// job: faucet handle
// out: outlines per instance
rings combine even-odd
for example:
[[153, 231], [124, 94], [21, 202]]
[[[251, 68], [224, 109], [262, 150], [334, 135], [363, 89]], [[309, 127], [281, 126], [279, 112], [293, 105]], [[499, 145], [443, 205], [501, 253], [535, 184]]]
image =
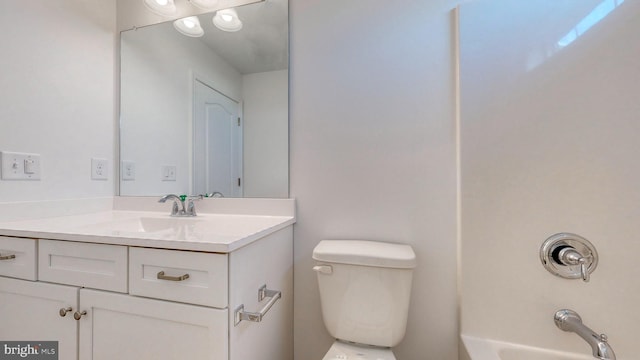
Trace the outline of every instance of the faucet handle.
[[579, 260], [581, 272], [581, 275], [584, 282], [589, 282], [590, 278], [590, 274], [588, 271], [588, 267], [587, 260], [585, 257], [581, 257]]
[[174, 194], [169, 194], [164, 196], [157, 201], [160, 203], [164, 203], [168, 200], [173, 200], [173, 202], [171, 216], [178, 216], [181, 212], [180, 208], [179, 207], [178, 202], [179, 200], [182, 205], [183, 211], [184, 209], [184, 203], [182, 198]]
[[559, 254], [559, 258], [561, 262], [565, 265], [580, 265], [580, 275], [584, 282], [589, 282], [590, 278], [590, 274], [588, 268], [591, 263], [593, 259], [591, 255], [584, 256], [577, 250], [571, 246], [566, 246], [560, 250]]
[[188, 201], [187, 205], [186, 214], [189, 216], [197, 216], [197, 214], [195, 206], [194, 201], [203, 199], [204, 195], [191, 195], [193, 196], [188, 196], [186, 197]]
[[180, 208], [177, 200], [174, 200], [172, 207], [171, 216], [175, 216], [179, 214], [180, 212]]
[[545, 240], [540, 250], [540, 258], [544, 267], [550, 272], [557, 276], [569, 279], [581, 279], [585, 282], [590, 281], [590, 274], [596, 269], [598, 262], [598, 254], [594, 246], [587, 240], [579, 235], [568, 233], [558, 233]]

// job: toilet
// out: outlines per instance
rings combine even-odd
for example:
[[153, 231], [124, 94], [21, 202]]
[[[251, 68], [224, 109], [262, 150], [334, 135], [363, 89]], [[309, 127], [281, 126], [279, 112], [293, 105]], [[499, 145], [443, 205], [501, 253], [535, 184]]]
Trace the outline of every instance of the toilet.
[[404, 337], [407, 322], [413, 271], [416, 265], [415, 253], [411, 247], [407, 245], [364, 240], [322, 240], [313, 250], [313, 258], [316, 264], [313, 269], [317, 274], [323, 318], [327, 330], [336, 340], [322, 360], [396, 360], [391, 348], [398, 344]]

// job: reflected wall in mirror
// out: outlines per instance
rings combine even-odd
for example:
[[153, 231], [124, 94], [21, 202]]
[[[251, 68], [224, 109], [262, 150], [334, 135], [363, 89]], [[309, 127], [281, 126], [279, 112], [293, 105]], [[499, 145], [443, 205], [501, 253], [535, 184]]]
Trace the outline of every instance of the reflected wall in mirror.
[[170, 193], [185, 194], [201, 194], [219, 192], [228, 197], [288, 197], [288, 0], [267, 0], [262, 2], [234, 8], [243, 24], [241, 30], [233, 32], [222, 31], [213, 24], [214, 13], [197, 15], [205, 34], [201, 37], [188, 37], [177, 31], [172, 21], [121, 32], [120, 167], [120, 196], [157, 196]]

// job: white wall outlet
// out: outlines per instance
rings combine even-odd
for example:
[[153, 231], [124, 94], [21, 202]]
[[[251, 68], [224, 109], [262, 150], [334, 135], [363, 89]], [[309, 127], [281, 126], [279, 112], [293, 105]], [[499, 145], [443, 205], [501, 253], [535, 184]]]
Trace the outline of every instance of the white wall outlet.
[[163, 165], [161, 168], [161, 180], [164, 181], [176, 181], [176, 166], [174, 165]]
[[40, 154], [33, 154], [9, 152], [1, 152], [2, 164], [2, 174], [1, 178], [4, 180], [40, 180]]
[[96, 158], [91, 158], [91, 179], [96, 180], [108, 180], [108, 160], [104, 159]]
[[131, 161], [122, 161], [121, 172], [121, 179], [124, 180], [135, 180], [135, 162]]

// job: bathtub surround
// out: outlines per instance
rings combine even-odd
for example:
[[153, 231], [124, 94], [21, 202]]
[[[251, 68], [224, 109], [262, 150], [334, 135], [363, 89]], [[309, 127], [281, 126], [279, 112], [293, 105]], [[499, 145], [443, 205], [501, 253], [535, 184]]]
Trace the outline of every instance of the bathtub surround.
[[[640, 91], [638, 66], [640, 35], [640, 2], [625, 1], [567, 46], [560, 48], [558, 42], [568, 31], [589, 17], [602, 1], [537, 2], [525, 5], [510, 1], [492, 0], [461, 5], [461, 42], [462, 114], [461, 129], [462, 181], [462, 333], [472, 336], [590, 355], [591, 349], [579, 336], [556, 329], [553, 318], [557, 309], [570, 308], [580, 313], [590, 327], [606, 335], [619, 360], [638, 359], [637, 326], [640, 321], [640, 270], [635, 264], [640, 249], [638, 217], [640, 213], [640, 168], [638, 162], [640, 125], [637, 95]], [[588, 283], [553, 276], [541, 264], [538, 250], [547, 237], [559, 232], [572, 232], [587, 238], [598, 250], [599, 262]]]

